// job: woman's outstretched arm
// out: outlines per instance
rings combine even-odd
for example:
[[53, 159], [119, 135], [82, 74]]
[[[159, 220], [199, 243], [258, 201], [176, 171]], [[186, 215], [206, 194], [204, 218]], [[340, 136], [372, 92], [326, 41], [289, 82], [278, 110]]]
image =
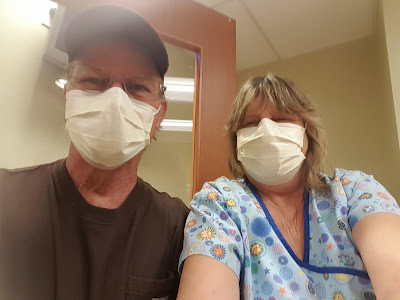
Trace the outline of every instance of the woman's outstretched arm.
[[384, 213], [377, 213], [366, 217], [359, 221], [354, 227], [352, 232], [354, 241], [360, 253], [372, 283], [377, 299], [384, 299], [386, 300], [399, 299], [400, 269], [400, 216], [394, 214]]
[[178, 296], [177, 300], [197, 300], [201, 299], [214, 300], [240, 300], [239, 281], [234, 271], [223, 263], [210, 257], [202, 255], [192, 255], [186, 259], [183, 267]]

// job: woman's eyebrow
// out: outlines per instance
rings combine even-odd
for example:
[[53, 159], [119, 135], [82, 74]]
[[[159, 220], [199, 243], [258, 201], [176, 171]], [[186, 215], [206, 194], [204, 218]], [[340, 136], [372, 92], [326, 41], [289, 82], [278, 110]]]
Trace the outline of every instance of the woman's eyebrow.
[[248, 118], [259, 117], [260, 113], [259, 110], [258, 110], [255, 109], [251, 111], [247, 111], [244, 117], [244, 119]]

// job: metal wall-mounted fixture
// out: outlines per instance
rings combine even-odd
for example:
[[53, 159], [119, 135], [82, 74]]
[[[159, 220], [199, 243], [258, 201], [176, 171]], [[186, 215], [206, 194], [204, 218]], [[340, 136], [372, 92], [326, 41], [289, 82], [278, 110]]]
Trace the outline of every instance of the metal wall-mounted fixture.
[[57, 11], [58, 5], [57, 3], [52, 1], [48, 1], [48, 4], [46, 5], [47, 11], [45, 16], [44, 14], [42, 21], [42, 25], [48, 28], [51, 28], [55, 15], [56, 11]]

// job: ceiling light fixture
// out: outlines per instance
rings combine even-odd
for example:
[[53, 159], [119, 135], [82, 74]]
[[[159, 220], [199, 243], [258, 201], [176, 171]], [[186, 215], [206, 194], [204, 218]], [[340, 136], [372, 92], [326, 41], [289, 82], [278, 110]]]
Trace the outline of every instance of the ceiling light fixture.
[[164, 80], [164, 84], [167, 88], [165, 94], [166, 98], [170, 101], [183, 102], [193, 102], [194, 90], [194, 78], [166, 77]]
[[167, 88], [167, 91], [182, 92], [194, 93], [194, 79], [192, 78], [188, 78], [170, 77], [166, 77], [164, 80], [164, 84]]
[[168, 131], [187, 132], [192, 132], [193, 125], [193, 121], [191, 120], [182, 120], [168, 119], [164, 119], [161, 124], [161, 128], [160, 129], [164, 131]]
[[64, 89], [64, 87], [67, 82], [67, 80], [62, 78], [58, 79], [55, 81], [55, 83], [56, 85], [60, 88]]

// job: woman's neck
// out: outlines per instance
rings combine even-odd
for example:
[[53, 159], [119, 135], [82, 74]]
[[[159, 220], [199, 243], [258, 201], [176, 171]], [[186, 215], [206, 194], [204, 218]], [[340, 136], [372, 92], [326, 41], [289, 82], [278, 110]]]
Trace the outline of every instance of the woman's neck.
[[257, 182], [250, 181], [256, 189], [260, 197], [268, 209], [270, 214], [283, 236], [290, 246], [298, 258], [302, 260], [304, 256], [304, 220], [303, 216], [304, 202], [304, 193], [305, 189], [300, 178], [301, 178], [301, 172], [298, 172], [293, 179], [286, 183], [281, 185], [273, 186], [264, 185]]
[[260, 183], [249, 177], [248, 178], [251, 183], [255, 188], [263, 201], [267, 202], [271, 201], [277, 205], [286, 208], [297, 207], [299, 202], [302, 202], [305, 188], [302, 182], [301, 177], [301, 172], [299, 171], [291, 180], [283, 184], [279, 185], [267, 185]]

